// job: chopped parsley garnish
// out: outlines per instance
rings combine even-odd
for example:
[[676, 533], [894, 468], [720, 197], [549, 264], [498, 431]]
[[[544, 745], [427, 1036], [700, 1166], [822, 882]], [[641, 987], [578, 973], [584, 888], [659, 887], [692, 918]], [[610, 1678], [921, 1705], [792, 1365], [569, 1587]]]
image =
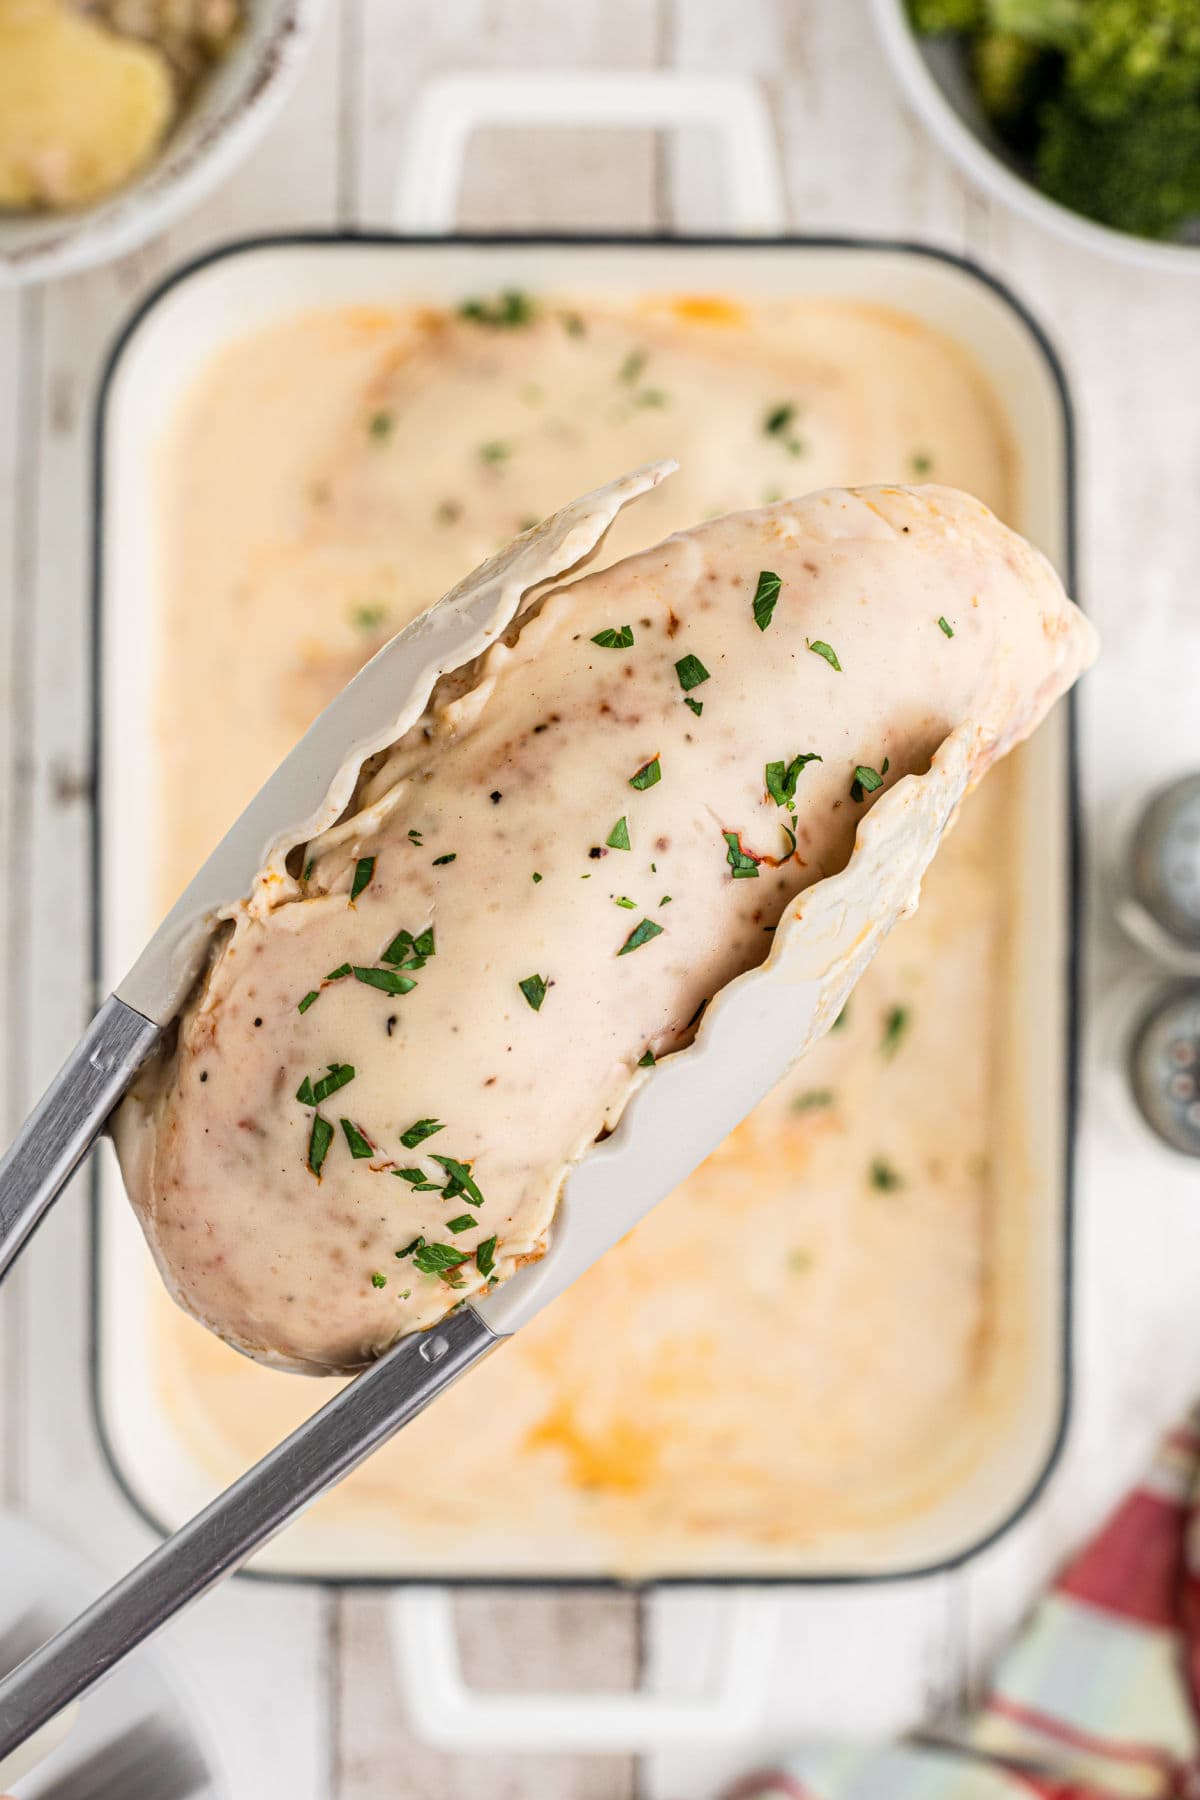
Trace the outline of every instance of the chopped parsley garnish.
[[432, 924], [415, 937], [411, 932], [403, 928], [381, 954], [380, 960], [390, 966], [418, 970], [424, 967], [427, 959], [435, 954], [434, 930]]
[[800, 773], [811, 761], [824, 761], [819, 753], [800, 753], [789, 764], [781, 760], [765, 764], [765, 787], [770, 796], [778, 806], [791, 805], [794, 800]]
[[519, 981], [518, 986], [531, 1009], [536, 1012], [540, 1010], [547, 991], [548, 984], [545, 978], [538, 974], [534, 974]]
[[689, 695], [685, 697], [685, 705], [689, 707], [697, 717], [701, 716], [703, 712], [703, 703]]
[[315, 868], [315, 857], [310, 857], [303, 868], [302, 880], [306, 883], [310, 880]]
[[880, 1047], [883, 1054], [889, 1057], [895, 1054], [910, 1024], [911, 1016], [908, 1008], [902, 1005], [896, 1005], [889, 1010], [885, 1017], [884, 1029]]
[[391, 413], [384, 411], [378, 411], [371, 416], [368, 423], [368, 431], [372, 438], [381, 441], [385, 440], [390, 436], [395, 422]]
[[809, 1089], [795, 1096], [792, 1101], [792, 1110], [799, 1113], [825, 1108], [833, 1103], [834, 1095], [831, 1089]]
[[491, 1275], [494, 1268], [497, 1243], [496, 1235], [480, 1242], [475, 1248], [475, 1258], [478, 1270], [485, 1277]]
[[404, 995], [416, 987], [417, 983], [410, 977], [403, 975], [397, 970], [382, 968], [354, 966], [351, 972], [358, 981], [390, 995]]
[[445, 1129], [444, 1123], [432, 1117], [418, 1119], [401, 1135], [400, 1142], [405, 1148], [412, 1149], [430, 1137]]
[[614, 649], [622, 649], [632, 647], [634, 643], [634, 635], [631, 627], [626, 624], [618, 628], [609, 627], [592, 637], [591, 642], [600, 647]]
[[466, 1230], [476, 1227], [479, 1222], [469, 1214], [463, 1214], [447, 1222], [446, 1228], [457, 1235]]
[[351, 623], [358, 629], [365, 632], [375, 631], [387, 618], [387, 607], [377, 603], [362, 603], [352, 608], [350, 615]]
[[469, 297], [459, 308], [460, 317], [490, 328], [514, 328], [528, 325], [535, 316], [534, 302], [528, 294], [518, 289], [507, 289], [490, 298]]
[[710, 674], [698, 657], [689, 653], [675, 663], [675, 668], [681, 688], [686, 692], [696, 687], [710, 678]]
[[764, 420], [763, 429], [767, 435], [783, 435], [796, 417], [796, 409], [793, 403], [782, 403], [768, 412]]
[[629, 851], [631, 847], [626, 817], [622, 816], [614, 826], [605, 841], [607, 846], [614, 849]]
[[643, 791], [657, 784], [661, 779], [661, 764], [657, 755], [638, 769], [634, 776], [629, 778], [629, 785], [638, 790]]
[[357, 861], [349, 898], [352, 904], [370, 883], [373, 876], [376, 860], [374, 856], [361, 858]]
[[301, 1014], [305, 1013], [318, 997], [318, 990], [310, 990], [302, 999], [298, 1004], [298, 1010]]
[[873, 768], [863, 765], [856, 765], [850, 791], [852, 800], [862, 802], [866, 793], [877, 791], [883, 784], [883, 776]]
[[317, 1106], [333, 1093], [354, 1079], [356, 1071], [352, 1065], [333, 1063], [327, 1066], [328, 1073], [314, 1080], [306, 1075], [294, 1097], [302, 1104], [308, 1106]]
[[513, 451], [510, 444], [502, 440], [492, 440], [481, 445], [478, 452], [480, 460], [484, 463], [490, 465], [497, 465], [506, 461]]
[[877, 1157], [872, 1160], [869, 1173], [872, 1186], [881, 1191], [893, 1191], [903, 1185], [902, 1179], [897, 1170], [884, 1157]]
[[440, 1184], [428, 1180], [426, 1172], [417, 1166], [393, 1171], [394, 1175], [409, 1182], [417, 1192], [432, 1191], [441, 1192]]
[[409, 828], [407, 835], [416, 847], [423, 847], [423, 832], [415, 828]]
[[649, 919], [643, 919], [629, 935], [617, 954], [624, 955], [637, 949], [662, 933], [664, 928]]
[[447, 865], [455, 861], [457, 853], [446, 853], [434, 859], [431, 866], [438, 866]]
[[835, 1031], [843, 1028], [849, 1023], [850, 1015], [850, 1004], [848, 1000], [831, 1025], [830, 1030]]
[[373, 1146], [358, 1127], [349, 1118], [341, 1117], [340, 1123], [353, 1159], [361, 1159], [373, 1157], [375, 1153]]
[[352, 973], [352, 966], [348, 963], [344, 963], [328, 973], [324, 979], [327, 984], [344, 978]]
[[753, 617], [760, 631], [765, 631], [770, 624], [781, 589], [781, 579], [775, 572], [763, 570], [759, 573], [753, 604]]
[[836, 653], [828, 643], [820, 640], [806, 640], [808, 649], [813, 653], [821, 657], [837, 672], [842, 672], [842, 667]]
[[538, 884], [542, 882], [543, 878], [542, 874], [540, 872], [534, 871], [531, 878], [533, 883]]
[[380, 1272], [374, 1272], [371, 1276], [371, 1283], [374, 1288], [381, 1289], [387, 1285], [387, 1276]]
[[914, 475], [923, 476], [931, 472], [933, 465], [933, 458], [928, 452], [918, 451], [913, 453], [910, 459], [910, 465]]
[[420, 1234], [402, 1249], [396, 1250], [394, 1254], [397, 1259], [403, 1259], [411, 1255], [426, 1242], [424, 1236]]
[[647, 407], [662, 407], [668, 404], [668, 396], [664, 390], [657, 388], [645, 388], [633, 396], [633, 405]]
[[638, 1060], [637, 1067], [652, 1067], [656, 1065], [656, 1058], [652, 1050], [648, 1048]]
[[759, 874], [758, 864], [755, 858], [744, 851], [741, 845], [739, 833], [729, 831], [722, 833], [727, 846], [727, 859], [732, 871], [733, 878], [757, 878]]
[[613, 899], [616, 905], [625, 909], [636, 909], [636, 902], [631, 898], [627, 896], [618, 896]]
[[421, 1243], [412, 1253], [413, 1265], [425, 1274], [443, 1274], [453, 1271], [469, 1259], [470, 1253], [445, 1244], [433, 1244]]
[[472, 1177], [471, 1171], [472, 1165], [457, 1160], [449, 1156], [433, 1153], [433, 1160], [440, 1164], [450, 1178], [444, 1190], [446, 1199], [454, 1198], [461, 1193], [465, 1193], [476, 1206], [483, 1206], [484, 1197]]
[[955, 633], [953, 628], [944, 616], [939, 616], [937, 622], [939, 627], [947, 638], [953, 638]]
[[644, 351], [635, 349], [626, 356], [618, 372], [618, 380], [627, 385], [634, 385], [645, 368], [647, 357]]
[[316, 1112], [313, 1118], [307, 1154], [307, 1165], [314, 1176], [320, 1179], [323, 1164], [334, 1137], [334, 1129], [331, 1123]]

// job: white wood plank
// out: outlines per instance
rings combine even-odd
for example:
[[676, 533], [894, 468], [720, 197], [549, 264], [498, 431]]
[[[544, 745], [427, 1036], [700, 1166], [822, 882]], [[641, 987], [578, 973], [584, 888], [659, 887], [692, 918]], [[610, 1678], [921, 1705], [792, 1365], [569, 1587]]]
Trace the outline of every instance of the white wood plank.
[[[22, 1106], [32, 1098], [77, 1034], [89, 1007], [91, 746], [89, 732], [91, 416], [106, 349], [135, 300], [171, 265], [202, 246], [255, 229], [333, 219], [336, 202], [339, 16], [332, 7], [308, 68], [269, 137], [222, 189], [167, 235], [114, 266], [55, 283], [41, 297], [41, 357], [34, 361], [33, 417], [22, 434], [22, 459], [36, 470], [28, 591], [23, 595], [29, 642], [21, 663], [27, 694], [31, 800], [16, 851], [13, 898], [24, 931], [17, 1008], [20, 1053], [14, 1086]], [[316, 1593], [228, 1586], [167, 1634], [230, 1761], [230, 1790], [325, 1800], [329, 1751], [323, 1629], [327, 1603]], [[152, 1538], [121, 1496], [101, 1458], [88, 1407], [86, 1187], [77, 1181], [44, 1227], [20, 1270], [27, 1298], [21, 1357], [25, 1409], [19, 1498], [35, 1515], [111, 1567], [125, 1566], [151, 1546]]]
[[[338, 1715], [340, 1750], [332, 1784], [337, 1800], [395, 1800], [398, 1771], [403, 1771], [404, 1800], [475, 1800], [484, 1788], [490, 1800], [633, 1800], [633, 1766], [627, 1757], [497, 1753], [485, 1742], [463, 1746], [461, 1754], [430, 1749], [415, 1736], [394, 1680], [386, 1620], [387, 1600], [360, 1596], [347, 1599], [342, 1608]], [[601, 1592], [510, 1593], [479, 1591], [458, 1597], [456, 1615], [464, 1677], [473, 1688], [507, 1693], [611, 1691], [636, 1684], [639, 1655], [637, 1620], [625, 1596]]]

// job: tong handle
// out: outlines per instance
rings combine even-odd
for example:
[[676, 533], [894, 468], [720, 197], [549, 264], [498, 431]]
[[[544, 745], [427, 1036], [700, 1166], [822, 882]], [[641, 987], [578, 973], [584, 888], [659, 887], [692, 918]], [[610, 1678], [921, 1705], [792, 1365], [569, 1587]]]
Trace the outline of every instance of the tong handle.
[[178, 1612], [234, 1570], [288, 1522], [353, 1469], [501, 1340], [468, 1306], [432, 1330], [403, 1339], [196, 1516], [172, 1535], [80, 1616], [0, 1682], [0, 1761], [95, 1683]]
[[112, 995], [104, 1003], [0, 1161], [0, 1281], [6, 1275], [16, 1257], [95, 1140], [108, 1117], [161, 1035], [161, 1027]]

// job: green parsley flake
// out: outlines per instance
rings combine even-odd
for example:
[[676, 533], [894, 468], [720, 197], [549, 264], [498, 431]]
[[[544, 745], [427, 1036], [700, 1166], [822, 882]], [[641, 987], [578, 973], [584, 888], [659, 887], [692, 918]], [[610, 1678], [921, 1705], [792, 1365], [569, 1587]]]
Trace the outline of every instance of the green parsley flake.
[[631, 898], [627, 896], [618, 896], [613, 898], [616, 905], [625, 909], [636, 909], [636, 902]]
[[824, 761], [819, 753], [800, 753], [789, 764], [781, 760], [765, 764], [765, 787], [770, 796], [778, 806], [791, 805], [794, 800], [800, 773], [811, 761]]
[[402, 1259], [407, 1258], [424, 1245], [426, 1241], [423, 1235], [418, 1235], [405, 1247], [394, 1252], [396, 1259]]
[[910, 461], [912, 473], [918, 477], [928, 475], [933, 469], [933, 458], [927, 451], [917, 451], [912, 454]]
[[627, 851], [631, 848], [626, 816], [622, 816], [613, 827], [606, 840], [606, 845], [610, 848]]
[[697, 717], [701, 716], [703, 712], [703, 702], [698, 701], [693, 697], [689, 695], [685, 697], [684, 704], [690, 708]]
[[355, 1078], [355, 1068], [350, 1065], [333, 1063], [326, 1066], [328, 1073], [314, 1080], [306, 1076], [297, 1091], [295, 1098], [302, 1104], [308, 1106], [317, 1106], [332, 1094]]
[[441, 1192], [440, 1184], [428, 1180], [426, 1172], [417, 1166], [393, 1171], [394, 1175], [409, 1182], [418, 1193], [428, 1191]]
[[830, 667], [837, 672], [842, 672], [842, 667], [836, 653], [828, 643], [820, 640], [806, 640], [807, 646], [810, 651], [826, 660]]
[[733, 879], [757, 878], [759, 874], [758, 864], [754, 857], [746, 853], [742, 848], [738, 832], [726, 832], [722, 833], [727, 846], [727, 860], [731, 868]]
[[306, 884], [311, 878], [315, 868], [315, 858], [310, 857], [306, 863], [303, 872], [302, 879]]
[[401, 1135], [400, 1142], [405, 1148], [412, 1149], [425, 1140], [445, 1129], [444, 1123], [432, 1117], [418, 1119]]
[[547, 991], [548, 984], [546, 978], [535, 974], [518, 981], [518, 986], [531, 1009], [536, 1012], [540, 1011]]
[[381, 968], [354, 966], [351, 972], [358, 981], [393, 996], [405, 995], [418, 985], [415, 981], [396, 970]]
[[843, 1028], [848, 1025], [850, 1018], [850, 1004], [848, 1000], [831, 1025], [830, 1030], [835, 1031]]
[[902, 1005], [896, 1005], [889, 1010], [885, 1017], [884, 1029], [880, 1047], [883, 1054], [889, 1058], [895, 1054], [911, 1022], [911, 1015], [909, 1009]]
[[302, 1014], [305, 1013], [318, 997], [318, 990], [310, 990], [302, 999], [298, 1004], [297, 1010]]
[[469, 1260], [470, 1253], [445, 1244], [420, 1244], [413, 1252], [413, 1263], [421, 1272], [431, 1274], [446, 1274], [457, 1269], [461, 1264]]
[[939, 627], [945, 636], [949, 639], [955, 637], [955, 630], [944, 616], [939, 616], [937, 622]]
[[444, 1190], [446, 1198], [454, 1198], [460, 1193], [465, 1193], [476, 1206], [482, 1206], [485, 1198], [471, 1176], [472, 1165], [441, 1154], [433, 1153], [433, 1160], [441, 1165], [450, 1178]]
[[696, 687], [710, 678], [710, 674], [698, 657], [689, 653], [675, 663], [675, 668], [681, 688], [686, 692]]
[[793, 422], [796, 416], [796, 406], [791, 403], [783, 403], [768, 411], [763, 423], [763, 430], [767, 435], [782, 436]]
[[656, 1058], [652, 1050], [648, 1048], [638, 1060], [637, 1067], [651, 1067], [656, 1066]]
[[344, 963], [328, 973], [324, 979], [327, 984], [345, 978], [353, 972], [350, 963]]
[[894, 1191], [904, 1184], [897, 1170], [884, 1157], [877, 1157], [872, 1160], [869, 1173], [871, 1185], [876, 1189], [882, 1191]]
[[609, 627], [592, 637], [591, 642], [602, 648], [621, 649], [632, 647], [634, 643], [634, 637], [631, 626], [626, 624], [618, 628]]
[[429, 925], [417, 936], [406, 930], [401, 930], [382, 953], [380, 960], [390, 966], [416, 970], [424, 967], [427, 960], [436, 954], [433, 925]]
[[799, 1113], [826, 1108], [832, 1104], [834, 1099], [833, 1091], [829, 1089], [809, 1089], [795, 1096], [792, 1101], [792, 1110]]
[[873, 768], [863, 765], [856, 765], [850, 791], [852, 800], [861, 803], [866, 793], [875, 792], [883, 785], [883, 776]]
[[307, 1165], [312, 1174], [319, 1180], [325, 1159], [334, 1137], [334, 1129], [331, 1123], [316, 1112], [313, 1118], [307, 1154]]
[[543, 877], [540, 872], [534, 871], [531, 880], [536, 884], [541, 883]]
[[760, 631], [765, 631], [770, 624], [781, 589], [781, 579], [775, 572], [763, 570], [759, 574], [753, 604], [753, 617]]
[[393, 416], [389, 413], [384, 411], [373, 413], [368, 422], [369, 435], [374, 439], [380, 441], [385, 441], [391, 434], [394, 424]]
[[507, 289], [490, 298], [469, 298], [459, 308], [460, 318], [494, 329], [522, 327], [529, 324], [535, 316], [535, 306], [530, 296], [521, 290]]
[[446, 1228], [456, 1234], [460, 1234], [464, 1231], [476, 1227], [479, 1222], [469, 1214], [463, 1214], [447, 1222]]
[[502, 440], [492, 440], [480, 446], [478, 454], [481, 461], [488, 465], [499, 465], [506, 461], [512, 453], [512, 445]]
[[643, 919], [629, 935], [617, 954], [624, 955], [637, 949], [662, 933], [664, 928], [649, 919]]
[[643, 791], [657, 784], [662, 778], [660, 760], [657, 755], [639, 768], [633, 777], [629, 778], [629, 785], [639, 791]]
[[374, 856], [359, 859], [356, 866], [349, 898], [351, 903], [355, 902], [359, 896], [372, 880], [376, 860]]
[[475, 1258], [478, 1270], [484, 1276], [490, 1276], [494, 1268], [497, 1239], [494, 1235], [476, 1245]]
[[379, 603], [369, 604], [364, 603], [354, 606], [350, 613], [351, 622], [356, 629], [366, 632], [375, 631], [387, 618], [387, 607]]
[[369, 1158], [375, 1155], [374, 1147], [356, 1125], [347, 1118], [342, 1117], [340, 1123], [352, 1156], [355, 1160]]
[[617, 379], [622, 383], [631, 386], [635, 384], [646, 366], [647, 358], [645, 351], [635, 349], [626, 356], [619, 370]]
[[381, 1289], [387, 1285], [387, 1276], [380, 1272], [374, 1272], [371, 1276], [371, 1283], [374, 1288]]
[[432, 866], [441, 866], [455, 862], [457, 853], [447, 853], [433, 859]]

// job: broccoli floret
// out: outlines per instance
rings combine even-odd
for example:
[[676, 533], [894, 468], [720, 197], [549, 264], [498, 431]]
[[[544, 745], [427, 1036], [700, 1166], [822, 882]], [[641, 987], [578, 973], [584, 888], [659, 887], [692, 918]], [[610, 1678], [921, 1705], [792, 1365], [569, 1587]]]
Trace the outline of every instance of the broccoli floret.
[[1085, 113], [1070, 99], [1048, 105], [1043, 115], [1043, 132], [1036, 159], [1038, 179], [1045, 192], [1065, 205], [1110, 227], [1148, 237], [1167, 237], [1192, 216], [1200, 215], [1200, 106], [1187, 102], [1141, 110], [1118, 122], [1101, 122]]
[[987, 10], [991, 29], [998, 33], [1024, 39], [1033, 44], [1048, 48], [1064, 48], [1075, 39], [1085, 19], [1089, 0], [988, 0]]
[[907, 0], [910, 18], [914, 28], [921, 35], [940, 35], [948, 33], [968, 33], [984, 27], [987, 21], [986, 0]]
[[1078, 107], [1098, 119], [1120, 119], [1149, 104], [1157, 108], [1190, 99], [1200, 108], [1200, 4], [1195, 0], [1090, 0], [1068, 52], [1067, 86]]

